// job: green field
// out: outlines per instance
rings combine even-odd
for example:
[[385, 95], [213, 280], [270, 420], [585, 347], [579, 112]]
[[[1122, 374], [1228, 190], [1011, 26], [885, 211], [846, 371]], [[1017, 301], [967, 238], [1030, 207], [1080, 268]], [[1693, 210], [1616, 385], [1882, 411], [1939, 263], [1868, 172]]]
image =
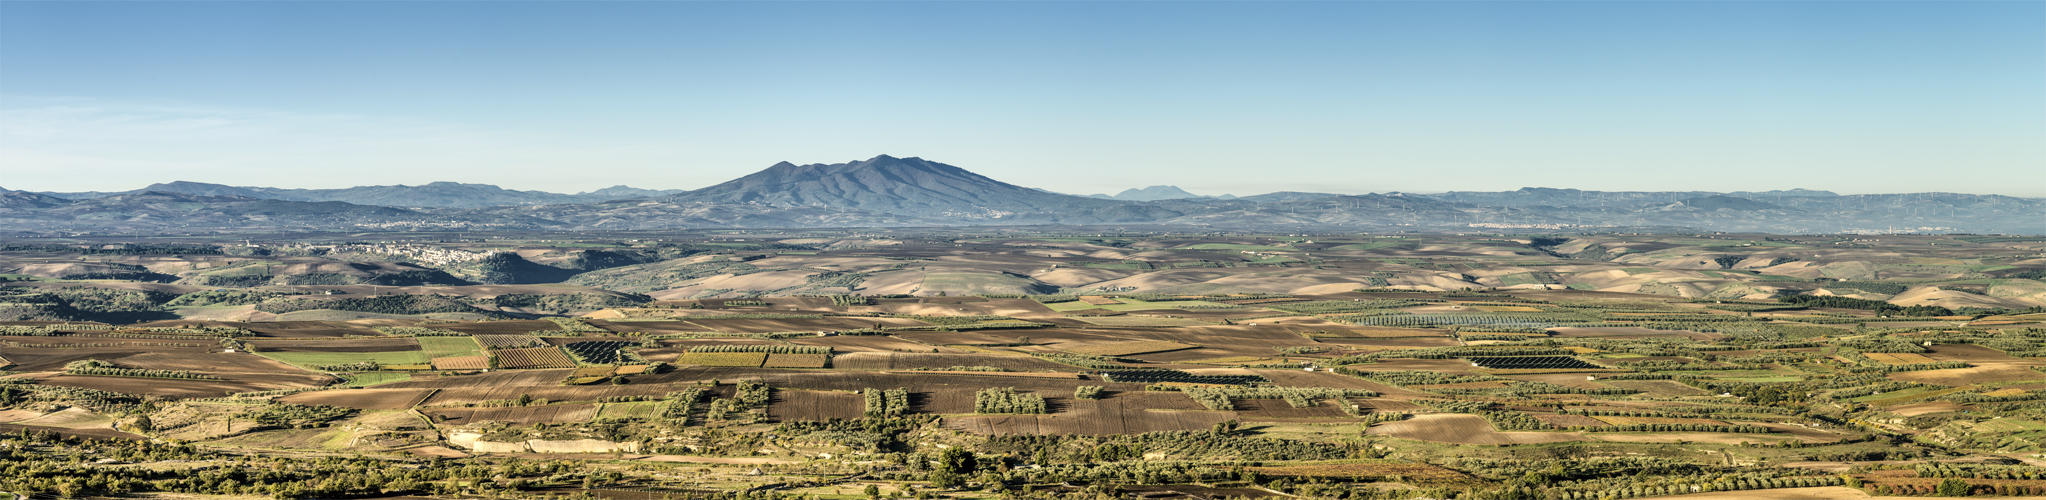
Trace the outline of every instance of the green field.
[[595, 419], [626, 418], [654, 418], [663, 403], [649, 401], [647, 402], [603, 403]]
[[1365, 243], [1345, 245], [1330, 248], [1329, 250], [1356, 250], [1360, 251], [1396, 247], [1409, 244], [1411, 241], [1401, 240], [1382, 240]]
[[921, 286], [922, 292], [943, 292], [949, 295], [995, 294], [1036, 294], [1045, 293], [1053, 289], [1047, 285], [1033, 280], [1003, 274], [985, 273], [933, 273], [926, 276]]
[[358, 374], [350, 378], [344, 386], [349, 387], [364, 387], [411, 380], [413, 374], [401, 372], [372, 372]]
[[1973, 425], [1978, 429], [1994, 432], [2014, 432], [2046, 430], [2046, 424], [2035, 421], [2011, 418], [1998, 418], [1977, 423]]
[[431, 357], [477, 356], [485, 354], [474, 338], [465, 336], [451, 336], [447, 337], [416, 337], [424, 351]]

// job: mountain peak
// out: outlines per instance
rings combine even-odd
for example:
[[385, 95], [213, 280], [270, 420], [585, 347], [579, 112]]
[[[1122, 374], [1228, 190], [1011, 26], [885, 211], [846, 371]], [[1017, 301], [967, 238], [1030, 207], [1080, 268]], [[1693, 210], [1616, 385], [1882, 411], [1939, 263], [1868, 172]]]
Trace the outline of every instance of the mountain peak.
[[884, 154], [865, 160], [834, 164], [789, 165], [786, 161], [741, 178], [671, 197], [678, 202], [733, 203], [842, 208], [850, 208], [903, 215], [939, 215], [973, 218], [1001, 218], [1008, 214], [1054, 211], [1080, 206], [1095, 206], [1105, 202], [1030, 189], [994, 180], [955, 166], [914, 157], [900, 158]]
[[1148, 187], [1128, 189], [1114, 196], [1101, 195], [1096, 197], [1100, 198], [1130, 201], [1155, 201], [1179, 199], [1206, 199], [1210, 198], [1219, 199], [1233, 199], [1237, 198], [1231, 195], [1213, 196], [1197, 195], [1186, 191], [1176, 186], [1164, 185], [1156, 185]]

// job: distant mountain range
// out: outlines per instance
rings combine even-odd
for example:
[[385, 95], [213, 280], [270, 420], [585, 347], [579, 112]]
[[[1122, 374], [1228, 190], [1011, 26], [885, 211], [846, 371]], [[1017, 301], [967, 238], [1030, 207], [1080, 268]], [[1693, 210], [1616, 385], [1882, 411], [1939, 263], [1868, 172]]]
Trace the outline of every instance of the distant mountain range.
[[1553, 232], [1702, 231], [1789, 233], [1906, 232], [2046, 234], [2046, 199], [1948, 193], [1849, 195], [1809, 190], [1750, 192], [1612, 192], [1530, 187], [1507, 192], [1392, 193], [1359, 195], [1283, 192], [1241, 197], [1195, 195], [1173, 186], [1155, 186], [1108, 195], [1076, 196], [1009, 184], [945, 163], [884, 155], [848, 163], [799, 165], [783, 162], [738, 179], [696, 190], [648, 190], [621, 186], [577, 194], [506, 190], [491, 185], [438, 182], [421, 186], [373, 186], [320, 190], [243, 187], [176, 181], [121, 193], [38, 193], [0, 189], [0, 235], [93, 232], [520, 230], [635, 230], [722, 227], [853, 227], [975, 225], [1154, 225], [1268, 230]]
[[681, 190], [653, 190], [634, 188], [622, 185], [579, 194], [564, 194], [536, 191], [506, 190], [494, 185], [438, 182], [417, 186], [362, 186], [338, 189], [294, 189], [259, 187], [242, 187], [183, 181], [153, 184], [137, 190], [121, 192], [49, 192], [38, 193], [60, 198], [78, 200], [156, 192], [175, 193], [206, 196], [230, 196], [289, 201], [336, 201], [356, 204], [405, 207], [454, 207], [471, 208], [501, 206], [599, 202], [620, 199], [664, 196], [685, 192]]
[[1236, 199], [1233, 195], [1206, 196], [1193, 194], [1175, 186], [1163, 185], [1156, 185], [1143, 188], [1134, 188], [1123, 191], [1115, 195], [1097, 194], [1087, 196], [1093, 198], [1132, 201], [1155, 201], [1177, 199]]

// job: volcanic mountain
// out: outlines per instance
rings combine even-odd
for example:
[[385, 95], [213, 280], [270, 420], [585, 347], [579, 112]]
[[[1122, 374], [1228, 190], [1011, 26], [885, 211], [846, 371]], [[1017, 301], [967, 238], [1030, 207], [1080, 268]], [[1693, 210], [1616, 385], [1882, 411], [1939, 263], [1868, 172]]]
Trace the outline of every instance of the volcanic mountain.
[[724, 183], [666, 198], [678, 202], [848, 208], [903, 215], [973, 219], [1035, 219], [1057, 214], [1059, 219], [1117, 220], [1127, 216], [1143, 218], [1160, 215], [1130, 203], [1059, 194], [1004, 183], [958, 167], [913, 157], [904, 159], [885, 155], [850, 163], [795, 165], [784, 161], [759, 172]]

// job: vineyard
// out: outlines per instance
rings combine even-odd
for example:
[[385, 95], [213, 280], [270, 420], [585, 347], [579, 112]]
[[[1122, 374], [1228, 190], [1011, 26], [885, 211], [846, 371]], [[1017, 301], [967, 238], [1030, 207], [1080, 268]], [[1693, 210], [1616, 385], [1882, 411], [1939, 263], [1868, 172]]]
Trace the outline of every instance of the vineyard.
[[1119, 383], [1154, 384], [1196, 384], [1229, 385], [1265, 384], [1271, 381], [1260, 375], [1195, 375], [1183, 371], [1159, 369], [1155, 370], [1113, 370], [1093, 372], [1103, 377], [1105, 381]]
[[696, 353], [751, 353], [830, 355], [833, 351], [833, 347], [828, 346], [782, 345], [708, 345], [689, 348], [687, 352]]
[[474, 335], [475, 340], [486, 349], [510, 349], [540, 347], [546, 347], [546, 343], [537, 337], [526, 335]]
[[1519, 370], [1594, 369], [1609, 369], [1607, 367], [1596, 365], [1571, 356], [1465, 356], [1464, 359], [1480, 367], [1490, 369]]
[[567, 344], [561, 347], [580, 362], [590, 364], [616, 364], [621, 361], [622, 351], [626, 348], [639, 346], [637, 342], [619, 341], [587, 341]]
[[432, 358], [430, 364], [437, 370], [481, 370], [491, 368], [490, 363], [491, 357], [487, 355], [481, 356], [469, 356]]
[[575, 361], [560, 349], [551, 347], [498, 350], [495, 354], [499, 368], [510, 369], [531, 369], [570, 368], [576, 365]]

